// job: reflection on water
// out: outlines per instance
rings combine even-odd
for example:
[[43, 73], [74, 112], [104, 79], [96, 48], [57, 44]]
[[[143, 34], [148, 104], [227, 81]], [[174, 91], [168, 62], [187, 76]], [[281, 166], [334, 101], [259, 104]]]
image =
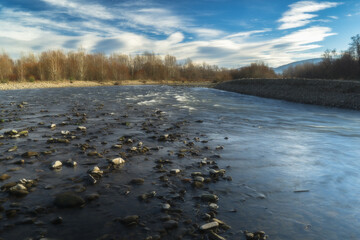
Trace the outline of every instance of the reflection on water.
[[[263, 230], [273, 239], [358, 239], [360, 232], [360, 147], [360, 113], [354, 111], [291, 103], [203, 88], [193, 88], [157, 86], [116, 86], [112, 87], [5, 91], [0, 93], [0, 102], [4, 107], [12, 102], [27, 101], [34, 112], [24, 117], [31, 122], [50, 113], [39, 111], [46, 108], [52, 115], [61, 114], [76, 104], [88, 108], [95, 107], [98, 102], [106, 102], [110, 111], [120, 115], [115, 106], [153, 107], [166, 113], [172, 120], [185, 119], [191, 122], [200, 119], [204, 122], [200, 125], [190, 125], [187, 130], [190, 134], [197, 132], [207, 134], [211, 143], [225, 146], [218, 164], [224, 168], [228, 166], [227, 171], [232, 176], [233, 182], [221, 182], [213, 186], [214, 191], [223, 192], [219, 202], [222, 219], [230, 225], [236, 237], [242, 228], [252, 231]], [[14, 123], [13, 128], [25, 128], [30, 122], [23, 121]], [[89, 118], [89, 122], [96, 123], [96, 119]], [[138, 119], [142, 117], [139, 112]]]

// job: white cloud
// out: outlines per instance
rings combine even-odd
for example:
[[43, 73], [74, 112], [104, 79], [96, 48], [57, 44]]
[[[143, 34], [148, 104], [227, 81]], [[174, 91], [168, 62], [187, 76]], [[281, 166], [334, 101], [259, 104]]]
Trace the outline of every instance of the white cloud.
[[289, 5], [290, 9], [283, 14], [282, 18], [278, 20], [281, 24], [278, 29], [282, 30], [287, 29], [295, 28], [304, 26], [312, 22], [312, 19], [319, 15], [313, 14], [309, 14], [311, 13], [330, 8], [335, 7], [341, 4], [337, 2], [326, 2], [304, 1], [300, 1]]
[[51, 5], [62, 8], [66, 9], [68, 14], [80, 16], [93, 17], [99, 19], [110, 20], [115, 18], [115, 16], [110, 12], [103, 5], [97, 4], [91, 4], [84, 2], [79, 2], [74, 0], [68, 1], [70, 0], [41, 0], [44, 2]]

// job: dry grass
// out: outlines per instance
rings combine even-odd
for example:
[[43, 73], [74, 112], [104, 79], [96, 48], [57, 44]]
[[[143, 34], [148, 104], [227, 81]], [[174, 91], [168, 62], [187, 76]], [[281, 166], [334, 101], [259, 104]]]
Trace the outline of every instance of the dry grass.
[[71, 81], [73, 82], [63, 80], [65, 81], [46, 81], [24, 82], [14, 82], [0, 83], [0, 90], [9, 90], [26, 89], [49, 88], [53, 88], [76, 87], [91, 87], [102, 86], [125, 85], [162, 85], [160, 84], [169, 85], [187, 85], [206, 86], [210, 85], [210, 82], [186, 82], [166, 80], [162, 81], [144, 80], [125, 80], [116, 82], [114, 81], [99, 82], [89, 81]]

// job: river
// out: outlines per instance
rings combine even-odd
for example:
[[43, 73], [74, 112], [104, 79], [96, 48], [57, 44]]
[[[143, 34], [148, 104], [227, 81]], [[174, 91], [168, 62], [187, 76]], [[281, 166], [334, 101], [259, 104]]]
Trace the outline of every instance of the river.
[[[293, 103], [244, 95], [206, 88], [159, 86], [114, 86], [108, 87], [19, 90], [0, 92], [0, 120], [0, 136], [12, 129], [29, 129], [29, 137], [0, 139], [1, 167], [0, 175], [6, 173], [12, 177], [1, 184], [24, 178], [39, 180], [35, 189], [26, 196], [21, 198], [10, 196], [5, 192], [0, 192], [4, 210], [17, 209], [17, 216], [0, 220], [1, 234], [6, 239], [17, 239], [43, 236], [59, 239], [95, 239], [101, 236], [128, 239], [144, 239], [148, 236], [160, 235], [165, 239], [173, 239], [180, 236], [184, 239], [206, 239], [204, 234], [197, 231], [196, 226], [205, 223], [201, 216], [208, 210], [196, 197], [204, 193], [213, 193], [219, 197], [216, 217], [230, 225], [231, 229], [218, 233], [228, 239], [243, 239], [242, 230], [254, 231], [263, 230], [272, 239], [359, 239], [360, 228], [360, 112], [356, 111]], [[108, 159], [118, 156], [119, 152], [130, 153], [129, 149], [114, 151], [111, 146], [119, 143], [119, 137], [130, 136], [137, 143], [141, 141], [145, 146], [159, 149], [145, 154], [129, 154], [127, 161], [121, 169], [111, 170], [96, 185], [88, 185], [80, 179], [95, 165], [105, 168]], [[201, 168], [195, 165], [205, 158], [216, 161], [216, 166], [226, 170], [226, 175], [231, 177], [207, 184], [198, 189], [184, 183], [184, 178], [191, 177], [191, 172], [200, 171], [206, 174], [211, 167], [206, 166]], [[81, 209], [60, 209], [54, 206], [53, 201], [55, 194], [67, 190], [74, 191], [85, 198], [86, 193], [99, 193], [99, 199], [89, 202]], [[181, 174], [164, 185], [159, 180], [160, 173], [154, 169], [158, 159], [170, 159], [173, 163], [165, 171], [175, 168], [181, 169]], [[161, 207], [165, 201], [181, 209], [181, 213], [171, 215], [178, 223], [178, 228], [164, 231]], [[29, 150], [39, 152], [53, 150], [51, 154], [32, 158], [30, 164], [16, 165], [14, 161], [22, 159], [21, 154]], [[61, 137], [60, 131], [70, 130], [74, 136], [70, 144], [50, 144], [46, 141], [51, 137]], [[115, 218], [138, 214], [142, 223], [131, 229], [117, 222]], [[64, 167], [59, 171], [49, 170], [49, 165], [56, 160], [64, 161], [71, 158], [80, 164], [75, 168]], [[155, 189], [159, 197], [145, 203], [136, 199], [140, 194]], [[86, 142], [102, 156], [94, 158], [79, 150], [79, 145]], [[179, 134], [173, 141], [156, 141], [158, 137], [166, 133]], [[138, 186], [129, 186], [128, 182], [135, 177], [144, 178], [145, 184]], [[51, 224], [51, 219], [58, 216], [63, 217], [63, 223], [58, 225]], [[87, 127], [86, 133], [79, 133], [75, 130], [80, 124]], [[45, 209], [42, 213], [33, 212], [38, 205]], [[35, 219], [29, 224], [23, 224], [27, 218]], [[16, 144], [17, 150], [13, 152], [7, 151]], [[56, 128], [49, 128], [51, 123], [56, 123]], [[186, 153], [180, 159], [178, 152]], [[192, 230], [196, 235], [185, 234]]]

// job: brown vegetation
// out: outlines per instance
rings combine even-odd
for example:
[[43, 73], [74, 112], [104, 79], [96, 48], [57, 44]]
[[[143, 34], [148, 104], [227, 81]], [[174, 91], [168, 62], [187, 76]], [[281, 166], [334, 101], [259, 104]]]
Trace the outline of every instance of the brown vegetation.
[[336, 50], [328, 50], [323, 54], [323, 58], [321, 62], [316, 64], [310, 63], [301, 64], [294, 67], [290, 67], [283, 72], [283, 76], [289, 78], [297, 78], [320, 79], [360, 79], [360, 36], [359, 34], [353, 37], [348, 50], [339, 54], [337, 54]]
[[161, 81], [165, 80], [185, 82], [190, 82], [195, 81], [199, 82], [204, 81], [209, 82], [230, 80], [231, 77], [227, 69], [204, 63], [202, 64], [194, 64], [190, 59], [186, 60], [184, 64], [180, 64], [174, 56], [167, 55], [163, 58], [153, 53], [146, 53], [134, 56], [114, 53], [109, 56], [101, 53], [87, 54], [82, 48], [74, 52], [65, 53], [61, 50], [51, 50], [43, 52], [37, 55], [30, 53], [31, 54], [21, 56], [19, 60], [12, 60], [6, 53], [0, 54], [0, 79], [2, 82], [13, 81], [33, 81], [37, 80], [46, 81], [73, 80], [83, 80], [103, 82], [108, 81], [141, 80], [152, 80]]

